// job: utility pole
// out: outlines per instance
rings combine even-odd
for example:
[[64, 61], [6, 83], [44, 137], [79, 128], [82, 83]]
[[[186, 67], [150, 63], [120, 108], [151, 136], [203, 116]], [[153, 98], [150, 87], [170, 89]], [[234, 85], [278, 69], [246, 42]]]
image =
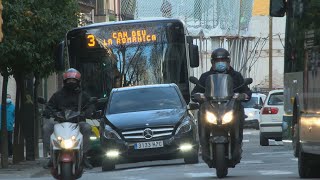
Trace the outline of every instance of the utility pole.
[[269, 16], [269, 88], [271, 91], [272, 87], [272, 83], [273, 85], [272, 80], [272, 18], [273, 17]]

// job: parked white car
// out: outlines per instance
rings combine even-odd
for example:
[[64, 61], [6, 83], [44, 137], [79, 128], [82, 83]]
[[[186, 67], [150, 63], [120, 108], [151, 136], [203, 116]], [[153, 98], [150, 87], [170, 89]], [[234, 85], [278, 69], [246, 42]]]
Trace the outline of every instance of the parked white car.
[[244, 125], [245, 127], [254, 128], [258, 130], [259, 129], [260, 115], [260, 109], [261, 109], [266, 98], [266, 96], [265, 94], [257, 93], [252, 93], [252, 97], [251, 97], [250, 101], [244, 102], [242, 104], [244, 107], [245, 114], [246, 116]]
[[283, 90], [273, 90], [269, 92], [269, 93], [262, 109], [261, 108], [260, 127], [260, 145], [263, 146], [268, 146], [269, 144], [269, 139], [274, 139], [277, 141], [281, 141], [282, 139], [282, 120], [284, 112], [284, 99]]

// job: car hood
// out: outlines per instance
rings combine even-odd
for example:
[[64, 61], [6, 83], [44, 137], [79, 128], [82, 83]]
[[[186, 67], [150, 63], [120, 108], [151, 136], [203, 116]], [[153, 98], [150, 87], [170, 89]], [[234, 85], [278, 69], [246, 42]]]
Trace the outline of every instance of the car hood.
[[116, 114], [107, 114], [106, 116], [107, 120], [111, 122], [116, 128], [122, 131], [125, 130], [129, 129], [142, 128], [158, 126], [173, 126], [186, 114], [186, 110], [184, 109], [166, 109], [164, 110], [154, 110], [146, 111], [132, 112]]

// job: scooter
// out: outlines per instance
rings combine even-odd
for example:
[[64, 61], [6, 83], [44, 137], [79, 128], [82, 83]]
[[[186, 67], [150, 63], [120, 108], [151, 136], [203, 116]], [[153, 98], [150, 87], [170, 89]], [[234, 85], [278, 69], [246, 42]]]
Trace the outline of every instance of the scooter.
[[196, 103], [189, 103], [189, 106], [198, 106], [199, 110], [198, 114], [199, 136], [202, 149], [202, 156], [204, 160], [210, 168], [216, 168], [216, 173], [218, 178], [226, 177], [228, 173], [228, 168], [234, 168], [236, 164], [240, 163], [242, 150], [239, 141], [240, 130], [239, 125], [239, 113], [241, 106], [241, 100], [238, 93], [234, 93], [235, 90], [241, 87], [252, 83], [252, 78], [246, 78], [241, 86], [234, 89], [233, 86], [233, 82], [231, 76], [227, 74], [212, 74], [206, 80], [206, 86], [202, 87], [198, 79], [190, 76], [189, 81], [205, 89], [205, 93], [196, 93], [193, 98]]
[[54, 131], [50, 138], [50, 151], [52, 158], [53, 162], [53, 166], [51, 170], [52, 177], [63, 180], [77, 179], [81, 177], [83, 172], [82, 160], [83, 156], [83, 136], [80, 131], [80, 127], [78, 126], [77, 119], [80, 115], [80, 112], [76, 112], [71, 110], [66, 110], [60, 114], [60, 112], [56, 113], [55, 118], [59, 123], [54, 125]]

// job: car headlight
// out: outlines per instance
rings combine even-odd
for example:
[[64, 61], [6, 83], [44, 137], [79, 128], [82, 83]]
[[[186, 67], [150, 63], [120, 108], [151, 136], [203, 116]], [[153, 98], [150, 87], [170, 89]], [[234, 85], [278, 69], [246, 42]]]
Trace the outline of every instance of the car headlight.
[[177, 129], [175, 134], [177, 135], [178, 134], [182, 134], [190, 131], [192, 127], [191, 123], [189, 118], [185, 118], [182, 123], [181, 123]]
[[231, 111], [227, 112], [223, 117], [222, 120], [222, 124], [226, 124], [231, 122], [233, 119], [233, 111]]
[[105, 125], [104, 137], [108, 139], [121, 139], [121, 138], [118, 133], [114, 130], [108, 125]]
[[207, 122], [211, 123], [212, 124], [217, 124], [217, 119], [216, 115], [210, 112], [206, 112], [206, 118]]

